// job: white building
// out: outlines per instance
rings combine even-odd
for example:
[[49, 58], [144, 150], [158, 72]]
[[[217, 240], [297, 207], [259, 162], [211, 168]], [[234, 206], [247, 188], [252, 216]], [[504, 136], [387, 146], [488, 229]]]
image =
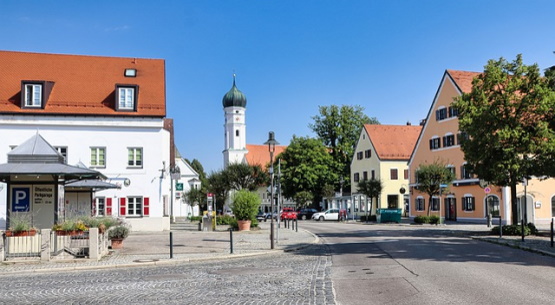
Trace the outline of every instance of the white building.
[[[120, 188], [96, 192], [93, 199], [75, 197], [63, 199], [66, 211], [73, 211], [72, 215], [104, 215], [124, 218], [132, 226], [132, 230], [168, 230], [170, 225], [171, 169], [175, 168], [172, 151], [173, 121], [166, 119], [165, 82], [165, 60], [32, 53], [0, 51], [0, 133], [2, 140], [0, 144], [0, 163], [6, 163], [8, 152], [38, 133], [64, 156], [67, 165], [83, 164], [89, 168], [101, 172], [110, 183], [117, 184]], [[7, 191], [7, 184], [12, 188], [20, 182], [13, 176], [0, 185], [0, 230], [13, 206], [12, 198]], [[34, 208], [31, 201], [31, 213], [45, 212]]]

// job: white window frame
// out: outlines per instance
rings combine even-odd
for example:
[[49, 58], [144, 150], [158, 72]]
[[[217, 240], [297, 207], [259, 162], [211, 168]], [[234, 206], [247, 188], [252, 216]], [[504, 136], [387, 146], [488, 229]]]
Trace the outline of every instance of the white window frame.
[[95, 200], [95, 216], [100, 217], [106, 216], [106, 198], [104, 197], [96, 197]]
[[440, 198], [438, 197], [434, 197], [436, 196], [432, 197], [431, 206], [431, 211], [439, 211], [440, 203], [441, 205]]
[[416, 200], [415, 207], [416, 211], [425, 211], [425, 199], [422, 197], [417, 197]]
[[[106, 147], [90, 147], [91, 157], [90, 162], [90, 166], [94, 168], [106, 168], [106, 162], [107, 156], [106, 151]], [[102, 150], [104, 157], [103, 164], [100, 164], [100, 153]], [[95, 157], [95, 161], [93, 164], [93, 152]]]
[[134, 87], [130, 87], [120, 86], [122, 87], [118, 87], [118, 109], [123, 110], [134, 110], [136, 101], [135, 100], [136, 92], [136, 88]]
[[[144, 158], [143, 149], [142, 147], [128, 147], [128, 157], [127, 166], [130, 168], [142, 168], [143, 166], [143, 162]], [[138, 158], [139, 154], [136, 153], [140, 150], [140, 158]]]
[[464, 211], [469, 212], [473, 212], [475, 209], [475, 197], [467, 195], [466, 194], [463, 198], [462, 207]]
[[42, 107], [43, 100], [42, 95], [43, 97], [42, 91], [43, 93], [43, 84], [30, 83], [28, 84], [24, 84], [25, 91], [24, 94], [24, 103], [25, 107], [34, 107], [38, 108]]
[[131, 197], [127, 197], [126, 206], [126, 212], [127, 212], [126, 216], [134, 217], [143, 216], [144, 200], [144, 198], [140, 196], [129, 196]]

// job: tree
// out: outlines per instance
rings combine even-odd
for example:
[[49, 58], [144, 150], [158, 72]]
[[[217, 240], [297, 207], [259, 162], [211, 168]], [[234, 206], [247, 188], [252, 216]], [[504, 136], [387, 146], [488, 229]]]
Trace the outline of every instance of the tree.
[[264, 185], [269, 179], [267, 174], [262, 169], [260, 165], [250, 165], [243, 163], [235, 163], [229, 165], [224, 171], [225, 174], [229, 182], [231, 189], [239, 190], [244, 189], [251, 191], [253, 191]]
[[191, 206], [200, 205], [200, 204], [205, 202], [206, 200], [206, 192], [204, 192], [200, 189], [192, 188], [189, 191], [184, 194], [185, 199]]
[[358, 191], [363, 194], [369, 198], [370, 198], [370, 203], [369, 216], [370, 216], [372, 208], [373, 198], [376, 198], [376, 204], [378, 201], [379, 195], [380, 195], [383, 188], [383, 184], [381, 180], [379, 179], [372, 179], [370, 180], [360, 180], [358, 183]]
[[[419, 192], [428, 194], [429, 198], [429, 202], [427, 215], [430, 216], [433, 196], [441, 196], [442, 190], [447, 193], [449, 186], [455, 178], [453, 172], [443, 164], [436, 160], [430, 164], [423, 164], [416, 170], [417, 182], [417, 188]], [[442, 189], [441, 185], [447, 185]]]
[[[207, 188], [208, 192], [215, 194], [216, 206], [216, 210], [223, 210], [223, 206], [225, 202], [228, 197], [231, 187], [224, 171], [222, 170], [217, 172], [213, 172], [209, 175], [207, 179], [208, 183]], [[203, 201], [203, 206], [206, 206], [206, 198]]]
[[553, 130], [553, 117], [550, 113], [555, 105], [554, 91], [550, 89], [549, 78], [541, 77], [537, 64], [529, 66], [524, 65], [520, 53], [514, 62], [508, 62], [503, 58], [488, 61], [483, 73], [473, 80], [471, 92], [464, 93], [451, 105], [459, 110], [459, 129], [466, 135], [462, 140], [461, 147], [470, 170], [480, 178], [499, 186], [509, 186], [511, 190], [512, 206], [512, 223], [518, 223], [516, 187], [525, 177], [534, 176], [554, 175], [553, 158], [555, 150], [555, 134]]
[[[313, 130], [324, 145], [330, 148], [330, 152], [335, 162], [335, 173], [341, 178], [345, 178], [346, 183], [345, 188], [350, 188], [349, 182], [351, 161], [357, 141], [364, 124], [380, 124], [376, 118], [371, 118], [364, 114], [364, 108], [360, 106], [348, 106], [344, 105], [339, 107], [335, 105], [328, 106], [319, 106], [319, 115], [312, 117], [314, 123], [308, 126]], [[338, 184], [339, 180], [334, 182]]]
[[296, 203], [298, 208], [302, 208], [308, 206], [311, 202], [312, 204], [313, 198], [314, 197], [310, 192], [306, 191], [299, 191], [301, 192], [297, 192], [294, 196], [293, 199]]
[[332, 184], [338, 180], [338, 176], [333, 170], [333, 160], [326, 147], [317, 139], [306, 137], [298, 137], [294, 136], [290, 144], [285, 151], [277, 156], [281, 161], [282, 172], [281, 181], [282, 193], [287, 198], [294, 198], [297, 193], [304, 191], [308, 192], [312, 194], [314, 203], [320, 202], [323, 195], [323, 187], [327, 184]]

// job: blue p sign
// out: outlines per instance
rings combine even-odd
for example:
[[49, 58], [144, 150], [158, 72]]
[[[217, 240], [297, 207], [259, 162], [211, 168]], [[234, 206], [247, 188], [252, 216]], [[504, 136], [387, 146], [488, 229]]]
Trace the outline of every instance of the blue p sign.
[[17, 188], [12, 188], [12, 212], [29, 212], [30, 208], [30, 188], [28, 187], [19, 187]]

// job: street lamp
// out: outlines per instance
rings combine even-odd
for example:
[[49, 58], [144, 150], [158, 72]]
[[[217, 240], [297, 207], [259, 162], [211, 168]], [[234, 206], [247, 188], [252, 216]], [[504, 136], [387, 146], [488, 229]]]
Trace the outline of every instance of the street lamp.
[[273, 158], [275, 150], [275, 145], [280, 143], [278, 143], [275, 139], [274, 134], [274, 132], [270, 131], [268, 140], [263, 144], [268, 144], [268, 147], [270, 155], [270, 167], [269, 171], [271, 180], [271, 222], [270, 234], [271, 244], [271, 249], [274, 249], [274, 219], [273, 215], [274, 211], [274, 179], [273, 162]]

